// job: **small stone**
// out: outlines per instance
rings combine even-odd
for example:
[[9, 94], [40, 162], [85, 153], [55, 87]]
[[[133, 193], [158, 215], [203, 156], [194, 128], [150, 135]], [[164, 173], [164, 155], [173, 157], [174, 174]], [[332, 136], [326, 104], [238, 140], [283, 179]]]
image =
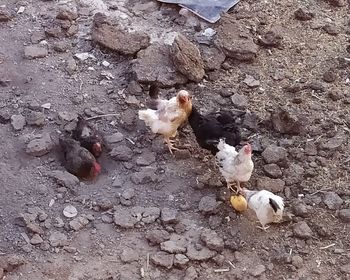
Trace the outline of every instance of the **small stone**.
[[[131, 210], [122, 209], [120, 210], [115, 212], [114, 215], [114, 222], [116, 225], [127, 229], [134, 228], [135, 225], [138, 221], [138, 219], [135, 215], [134, 217], [130, 211]], [[140, 218], [141, 220], [141, 217]]]
[[301, 8], [297, 9], [294, 13], [294, 17], [298, 20], [303, 21], [307, 21], [312, 19], [313, 17], [314, 19], [314, 13], [311, 12], [303, 8]]
[[145, 237], [150, 243], [155, 245], [163, 242], [170, 239], [170, 235], [167, 231], [163, 230], [154, 230], [147, 232]]
[[303, 217], [305, 218], [306, 217], [310, 214], [309, 213], [308, 209], [306, 205], [303, 201], [296, 201], [296, 202], [292, 204], [292, 208], [293, 212], [296, 216]]
[[215, 229], [221, 226], [222, 224], [222, 218], [220, 216], [216, 215], [211, 215], [209, 218], [209, 225], [211, 229]]
[[173, 254], [169, 254], [165, 252], [157, 252], [157, 253], [151, 256], [151, 261], [156, 265], [164, 267], [168, 269], [169, 269], [173, 266], [174, 260], [174, 256]]
[[41, 46], [37, 45], [33, 45], [25, 47], [24, 52], [24, 54], [25, 58], [30, 59], [42, 58], [47, 56], [48, 55], [48, 51], [46, 47]]
[[149, 152], [151, 151], [149, 151], [142, 153], [136, 160], [136, 164], [140, 166], [146, 166], [150, 165], [156, 161], [156, 158], [155, 153]]
[[113, 217], [109, 215], [102, 215], [101, 219], [102, 221], [103, 222], [108, 224], [112, 224], [113, 222]]
[[267, 163], [276, 163], [281, 161], [285, 161], [287, 156], [287, 152], [285, 148], [276, 146], [277, 145], [271, 144], [273, 145], [270, 145], [263, 151], [262, 156]]
[[293, 265], [297, 268], [301, 268], [303, 265], [303, 261], [302, 257], [298, 256], [300, 255], [296, 255], [292, 257], [292, 265]]
[[317, 148], [315, 144], [316, 143], [311, 142], [307, 142], [305, 145], [304, 150], [306, 154], [310, 156], [314, 156], [317, 155]]
[[73, 57], [69, 57], [66, 62], [66, 71], [67, 71], [69, 75], [73, 75], [75, 71], [76, 71], [78, 67], [76, 63], [76, 62]]
[[343, 203], [343, 200], [337, 193], [333, 192], [327, 192], [324, 197], [324, 202], [328, 208], [332, 210], [336, 210], [340, 208]]
[[201, 234], [201, 239], [209, 249], [211, 249], [220, 252], [224, 249], [224, 240], [220, 237], [218, 235], [215, 231], [208, 229], [204, 229]]
[[327, 141], [323, 143], [321, 143], [320, 147], [323, 149], [330, 150], [334, 150], [340, 147], [345, 142], [347, 137], [344, 134], [340, 133], [339, 134], [335, 136]]
[[128, 247], [123, 250], [121, 256], [120, 254], [121, 260], [125, 263], [129, 263], [134, 261], [138, 261], [139, 257], [139, 253], [134, 249]]
[[336, 81], [337, 77], [337, 73], [336, 73], [335, 69], [331, 69], [327, 71], [323, 74], [323, 80], [328, 83], [332, 83]]
[[198, 250], [194, 244], [190, 244], [187, 246], [187, 250], [186, 254], [189, 259], [195, 261], [203, 261], [208, 260], [215, 256], [218, 253], [205, 247], [199, 249]]
[[326, 33], [332, 36], [337, 36], [339, 34], [339, 30], [338, 29], [335, 25], [331, 24], [328, 24], [324, 26], [323, 29]]
[[76, 208], [74, 206], [70, 205], [66, 206], [63, 210], [63, 214], [65, 217], [72, 218], [76, 216], [77, 216], [78, 212]]
[[339, 211], [338, 215], [341, 220], [347, 223], [350, 223], [350, 209], [343, 209]]
[[68, 245], [67, 236], [64, 234], [60, 232], [52, 232], [49, 238], [50, 244], [53, 247], [61, 247], [66, 246]]
[[64, 53], [62, 52], [67, 52], [72, 46], [72, 44], [68, 41], [66, 41], [62, 40], [64, 41], [60, 41], [56, 42], [53, 46], [53, 49], [57, 52]]
[[289, 112], [286, 108], [279, 108], [278, 110], [271, 115], [271, 122], [274, 129], [276, 131], [283, 134], [299, 135], [300, 133], [304, 131], [306, 121], [304, 118], [302, 122], [302, 120], [301, 116], [294, 113]]
[[243, 95], [236, 93], [231, 96], [231, 100], [234, 106], [241, 109], [245, 109], [247, 107], [248, 103], [248, 102], [247, 98]]
[[33, 156], [40, 157], [47, 154], [48, 153], [52, 150], [53, 146], [53, 143], [50, 134], [46, 133], [45, 133], [40, 138], [32, 140], [29, 142], [26, 148], [26, 153]]
[[266, 267], [264, 265], [260, 264], [258, 265], [257, 265], [253, 268], [249, 270], [249, 272], [252, 276], [257, 277], [261, 276], [266, 270]]
[[107, 211], [113, 208], [113, 204], [110, 199], [106, 198], [101, 198], [96, 201], [96, 206], [98, 206], [99, 207], [101, 211]]
[[133, 188], [129, 188], [123, 191], [125, 192], [122, 193], [122, 197], [127, 200], [131, 200], [135, 195], [135, 190]]
[[201, 52], [205, 69], [211, 71], [220, 69], [222, 64], [225, 60], [226, 57], [222, 51], [217, 48], [213, 47], [206, 46], [202, 46], [201, 48], [202, 52]]
[[46, 122], [44, 113], [41, 112], [31, 111], [28, 115], [26, 119], [26, 123], [30, 125], [40, 126], [44, 126]]
[[42, 212], [43, 213], [39, 213], [38, 218], [39, 222], [44, 222], [48, 217], [48, 215], [47, 214]]
[[251, 88], [255, 88], [260, 86], [260, 81], [255, 79], [254, 77], [250, 75], [246, 75], [245, 79], [243, 81], [247, 86]]
[[189, 260], [186, 256], [187, 255], [180, 254], [176, 254], [174, 257], [174, 266], [180, 268], [184, 268], [188, 264]]
[[265, 164], [263, 168], [267, 175], [268, 175], [273, 178], [278, 178], [282, 177], [282, 172], [280, 168], [277, 164], [273, 163], [269, 164]]
[[82, 217], [78, 217], [71, 221], [69, 223], [70, 228], [74, 230], [74, 231], [78, 231], [85, 227], [89, 222], [89, 220], [85, 217], [80, 216]]
[[152, 182], [157, 182], [157, 180], [158, 176], [155, 174], [155, 170], [154, 168], [144, 167], [141, 171], [133, 173], [131, 177], [131, 181], [135, 184], [146, 184]]
[[160, 245], [161, 250], [170, 253], [184, 253], [186, 252], [186, 248], [184, 244], [181, 243], [183, 242], [178, 242], [171, 240], [167, 240], [169, 241], [162, 242]]
[[110, 153], [110, 155], [114, 160], [119, 161], [129, 161], [131, 160], [133, 155], [133, 151], [127, 146], [123, 145], [121, 145], [112, 149], [112, 150]]
[[216, 198], [212, 196], [205, 196], [200, 200], [199, 205], [199, 209], [200, 211], [205, 213], [206, 214], [215, 214], [218, 212], [218, 208], [221, 204], [221, 202], [217, 201], [216, 202]]
[[30, 239], [30, 244], [34, 245], [38, 245], [42, 243], [43, 241], [43, 240], [39, 234], [34, 234], [31, 240]]
[[266, 33], [258, 39], [258, 43], [262, 46], [263, 46], [267, 48], [277, 48], [281, 47], [283, 38], [281, 34], [279, 34], [276, 32], [271, 30]]
[[308, 225], [305, 221], [302, 221], [295, 224], [294, 223], [293, 230], [294, 236], [295, 236], [302, 239], [309, 239], [313, 237], [313, 233], [309, 226]]
[[58, 115], [60, 119], [65, 121], [70, 122], [74, 120], [78, 120], [78, 114], [73, 112], [64, 111], [60, 111], [59, 113], [58, 111]]
[[163, 223], [164, 224], [175, 224], [179, 222], [178, 217], [178, 211], [176, 209], [164, 208], [161, 211], [161, 220]]
[[198, 274], [195, 268], [191, 266], [190, 267], [186, 269], [185, 275], [183, 279], [184, 280], [194, 280], [198, 278]]
[[109, 136], [105, 137], [106, 142], [110, 145], [116, 143], [120, 142], [124, 139], [124, 135], [122, 133], [118, 132], [116, 133], [115, 133]]
[[57, 19], [64, 20], [74, 21], [75, 20], [78, 18], [78, 15], [74, 12], [70, 10], [61, 8], [60, 9], [56, 17]]
[[26, 121], [24, 117], [25, 116], [19, 115], [12, 115], [11, 118], [11, 124], [15, 130], [22, 130], [24, 127], [26, 123]]
[[68, 172], [67, 171], [55, 170], [50, 173], [49, 176], [55, 179], [59, 185], [67, 188], [71, 190], [74, 190], [80, 183], [79, 179], [75, 176]]

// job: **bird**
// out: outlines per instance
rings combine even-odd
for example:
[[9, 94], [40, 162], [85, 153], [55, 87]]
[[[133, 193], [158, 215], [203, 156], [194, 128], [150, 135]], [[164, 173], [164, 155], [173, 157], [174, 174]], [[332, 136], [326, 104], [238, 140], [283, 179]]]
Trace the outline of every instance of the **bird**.
[[147, 109], [138, 111], [138, 115], [139, 119], [145, 122], [146, 126], [150, 127], [153, 133], [161, 134], [163, 136], [166, 143], [171, 154], [173, 154], [173, 150], [177, 150], [179, 149], [173, 146], [174, 141], [169, 139], [176, 136], [178, 127], [182, 124], [187, 121], [188, 116], [191, 112], [192, 106], [191, 96], [188, 91], [184, 90], [180, 90], [175, 97], [173, 97], [169, 100], [157, 98], [155, 101], [156, 105], [156, 109]]
[[250, 190], [243, 188], [242, 193], [246, 198], [248, 202], [248, 207], [253, 210], [254, 210], [261, 225], [257, 227], [265, 231], [270, 227], [265, 225], [271, 223], [279, 223], [282, 219], [284, 208], [284, 202], [282, 197], [276, 195], [269, 191], [265, 190], [256, 191]]
[[83, 180], [90, 180], [95, 179], [101, 170], [101, 166], [96, 160], [92, 153], [91, 153], [85, 148], [81, 146], [79, 142], [73, 139], [66, 137], [61, 136], [59, 139], [59, 144], [63, 153], [63, 158], [64, 162], [63, 163], [67, 171]]
[[226, 144], [225, 139], [221, 138], [217, 147], [219, 151], [216, 154], [216, 162], [218, 166], [221, 173], [225, 179], [227, 184], [227, 187], [232, 190], [232, 186], [236, 183], [237, 192], [241, 192], [241, 183], [248, 182], [252, 174], [254, 168], [254, 164], [252, 160], [252, 148], [249, 143], [245, 144], [237, 153], [236, 149], [233, 146]]
[[234, 115], [229, 111], [212, 112], [206, 115], [202, 115], [196, 107], [192, 105], [192, 111], [188, 118], [188, 121], [193, 131], [199, 146], [210, 151], [212, 155], [216, 155], [219, 150], [217, 146], [221, 138], [225, 138], [225, 142], [230, 145], [235, 147], [240, 143], [241, 137], [239, 128], [236, 124]]
[[91, 152], [97, 159], [102, 153], [103, 148], [104, 144], [103, 138], [100, 133], [89, 124], [87, 122], [82, 116], [78, 116], [78, 120], [77, 125], [75, 130], [73, 130], [72, 135], [73, 139], [74, 139], [80, 142], [81, 146], [85, 148]]

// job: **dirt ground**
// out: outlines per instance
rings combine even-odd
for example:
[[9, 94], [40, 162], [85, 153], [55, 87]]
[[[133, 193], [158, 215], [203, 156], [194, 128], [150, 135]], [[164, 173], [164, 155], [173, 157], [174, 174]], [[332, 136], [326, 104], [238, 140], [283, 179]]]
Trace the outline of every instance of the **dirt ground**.
[[[260, 279], [341, 280], [350, 279], [350, 178], [349, 134], [350, 130], [350, 3], [341, 0], [299, 1], [259, 1], [243, 0], [213, 25], [179, 12], [179, 7], [146, 0], [141, 1], [81, 0], [33, 1], [2, 0], [0, 4], [0, 158], [0, 279], [42, 280], [173, 279]], [[253, 144], [255, 169], [249, 184], [250, 189], [268, 189], [285, 198], [286, 216], [284, 223], [273, 225], [264, 233], [256, 227], [256, 217], [252, 212], [236, 213], [229, 204], [226, 188], [210, 154], [200, 149], [189, 126], [182, 127], [177, 140], [184, 150], [171, 156], [160, 138], [152, 134], [137, 117], [137, 112], [149, 99], [147, 82], [138, 71], [141, 53], [155, 45], [170, 41], [174, 33], [179, 31], [198, 47], [205, 61], [205, 77], [198, 82], [189, 81], [168, 67], [167, 59], [147, 58], [156, 62], [144, 71], [151, 75], [165, 64], [164, 69], [157, 74], [159, 80], [170, 74], [162, 86], [161, 95], [169, 98], [179, 89], [187, 89], [193, 93], [193, 103], [204, 112], [222, 109], [246, 112], [236, 120], [242, 128], [243, 138]], [[82, 182], [64, 172], [55, 143], [60, 132], [69, 131], [74, 127], [78, 112], [88, 117], [106, 114], [115, 114], [90, 120], [105, 136], [111, 151], [106, 151], [101, 158], [102, 172], [95, 182]], [[118, 52], [91, 39], [93, 19], [96, 12], [102, 12], [127, 30], [110, 44], [122, 45]], [[138, 47], [141, 36], [136, 39], [136, 51], [131, 38], [128, 42], [123, 36], [133, 31], [146, 33], [151, 39]], [[213, 40], [205, 44], [199, 42], [198, 35], [209, 27], [217, 32]], [[62, 210], [70, 204], [79, 211], [76, 217], [66, 218]], [[61, 9], [67, 9], [74, 12], [55, 19]]]

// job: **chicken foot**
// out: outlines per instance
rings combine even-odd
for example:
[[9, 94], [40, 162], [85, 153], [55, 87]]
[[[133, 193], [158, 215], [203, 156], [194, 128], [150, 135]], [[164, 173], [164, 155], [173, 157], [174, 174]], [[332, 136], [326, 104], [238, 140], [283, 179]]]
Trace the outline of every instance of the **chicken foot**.
[[[260, 226], [255, 226], [258, 228], [266, 232], [267, 230], [270, 226], [268, 226], [264, 225], [266, 226], [262, 225]], [[255, 222], [261, 224], [260, 221], [257, 221]]]
[[165, 141], [171, 154], [173, 155], [173, 150], [180, 150], [172, 145], [176, 142], [175, 141], [170, 139], [171, 138], [165, 138]]
[[[227, 182], [227, 186], [229, 190], [230, 189], [233, 192], [238, 193], [242, 193], [242, 186], [241, 188], [240, 183], [239, 181], [235, 181], [235, 183], [229, 182]], [[233, 185], [235, 185], [236, 190], [234, 190]]]

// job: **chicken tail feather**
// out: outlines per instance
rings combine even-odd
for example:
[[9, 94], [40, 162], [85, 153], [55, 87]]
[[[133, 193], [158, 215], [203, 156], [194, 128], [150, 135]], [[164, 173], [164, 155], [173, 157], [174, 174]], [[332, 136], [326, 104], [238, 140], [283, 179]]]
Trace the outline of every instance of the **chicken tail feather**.
[[225, 138], [221, 138], [219, 141], [218, 146], [217, 144], [217, 148], [220, 150], [223, 150], [225, 147]]
[[275, 213], [276, 212], [280, 209], [280, 207], [276, 201], [271, 198], [269, 198], [269, 203], [273, 209]]

